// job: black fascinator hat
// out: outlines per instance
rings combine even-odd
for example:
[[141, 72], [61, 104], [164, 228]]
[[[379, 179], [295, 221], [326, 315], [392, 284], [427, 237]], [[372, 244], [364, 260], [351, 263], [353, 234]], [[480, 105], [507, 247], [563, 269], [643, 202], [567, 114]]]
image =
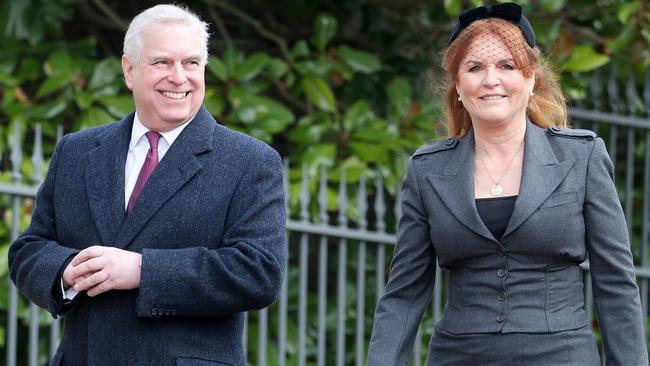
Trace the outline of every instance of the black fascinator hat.
[[520, 6], [514, 3], [503, 3], [485, 7], [483, 6], [466, 10], [460, 13], [458, 18], [458, 22], [455, 26], [447, 45], [450, 45], [458, 36], [462, 31], [475, 21], [483, 19], [494, 18], [500, 18], [512, 22], [520, 28], [527, 43], [531, 48], [535, 48], [536, 40], [535, 34], [527, 18], [522, 14], [522, 10]]

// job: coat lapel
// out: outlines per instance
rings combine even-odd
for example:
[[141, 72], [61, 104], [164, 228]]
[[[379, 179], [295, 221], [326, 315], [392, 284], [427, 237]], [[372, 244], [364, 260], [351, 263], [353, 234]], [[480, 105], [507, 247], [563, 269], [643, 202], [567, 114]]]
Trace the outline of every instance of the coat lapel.
[[117, 123], [116, 127], [97, 137], [97, 146], [86, 154], [84, 160], [86, 165], [85, 170], [86, 189], [90, 210], [102, 243], [109, 245], [113, 244], [118, 229], [124, 219], [124, 169], [134, 115], [133, 113]]
[[519, 192], [512, 215], [504, 236], [514, 231], [530, 217], [555, 190], [566, 177], [575, 160], [571, 159], [562, 162], [558, 161], [545, 134], [545, 130], [527, 121], [522, 176]]
[[125, 219], [120, 229], [116, 245], [123, 248], [129, 245], [135, 237], [162, 206], [195, 175], [203, 168], [195, 155], [212, 149], [213, 145], [212, 138], [216, 122], [205, 108], [201, 107], [193, 121], [189, 123], [169, 149], [145, 185], [131, 212]]
[[474, 200], [474, 136], [472, 130], [465, 139], [460, 140], [442, 175], [433, 174], [427, 175], [426, 178], [441, 199], [453, 215], [464, 225], [476, 233], [494, 242], [494, 238], [483, 222], [478, 214]]

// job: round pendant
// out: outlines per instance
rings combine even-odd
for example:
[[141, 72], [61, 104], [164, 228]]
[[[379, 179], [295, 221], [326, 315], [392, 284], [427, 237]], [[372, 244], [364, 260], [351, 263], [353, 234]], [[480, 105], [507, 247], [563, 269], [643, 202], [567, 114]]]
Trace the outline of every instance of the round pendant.
[[503, 187], [499, 184], [498, 183], [490, 187], [490, 194], [493, 196], [499, 196], [501, 195], [503, 191]]

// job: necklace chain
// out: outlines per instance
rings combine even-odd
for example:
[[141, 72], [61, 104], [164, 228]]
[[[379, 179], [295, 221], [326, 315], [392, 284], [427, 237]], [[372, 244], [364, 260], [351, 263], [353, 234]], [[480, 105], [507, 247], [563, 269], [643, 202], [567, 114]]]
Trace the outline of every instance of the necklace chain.
[[493, 183], [489, 190], [492, 196], [500, 196], [503, 192], [503, 188], [500, 183], [503, 178], [508, 172], [515, 158], [521, 150], [523, 146], [523, 138], [517, 150], [513, 155], [508, 164], [503, 174], [499, 178], [498, 180], [495, 180], [492, 175], [481, 155], [477, 154], [478, 159], [480, 160], [484, 167], [490, 179]]

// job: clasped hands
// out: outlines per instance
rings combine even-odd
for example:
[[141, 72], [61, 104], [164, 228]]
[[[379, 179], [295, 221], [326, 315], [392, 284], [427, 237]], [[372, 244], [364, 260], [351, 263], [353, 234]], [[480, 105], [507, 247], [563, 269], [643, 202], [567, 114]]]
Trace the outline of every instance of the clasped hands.
[[91, 246], [78, 253], [68, 265], [63, 273], [63, 284], [66, 291], [72, 286], [77, 292], [86, 291], [88, 296], [92, 297], [111, 290], [128, 290], [140, 287], [141, 265], [142, 258], [141, 254], [113, 247], [99, 246]]

